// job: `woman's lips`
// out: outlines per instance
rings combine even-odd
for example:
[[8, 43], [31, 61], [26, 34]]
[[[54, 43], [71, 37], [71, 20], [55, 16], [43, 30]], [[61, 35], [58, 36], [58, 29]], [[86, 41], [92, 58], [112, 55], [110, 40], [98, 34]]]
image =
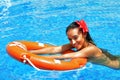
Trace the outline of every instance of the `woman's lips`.
[[74, 44], [74, 47], [77, 48], [78, 46], [78, 44]]
[[77, 49], [78, 49], [82, 46], [81, 45], [77, 43], [73, 45], [75, 46], [74, 47]]

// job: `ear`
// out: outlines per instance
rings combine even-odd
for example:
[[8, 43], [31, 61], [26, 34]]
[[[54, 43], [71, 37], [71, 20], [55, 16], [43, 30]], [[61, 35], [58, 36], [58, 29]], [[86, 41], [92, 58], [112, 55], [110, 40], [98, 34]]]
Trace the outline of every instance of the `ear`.
[[85, 39], [87, 35], [87, 32], [84, 32], [83, 35]]

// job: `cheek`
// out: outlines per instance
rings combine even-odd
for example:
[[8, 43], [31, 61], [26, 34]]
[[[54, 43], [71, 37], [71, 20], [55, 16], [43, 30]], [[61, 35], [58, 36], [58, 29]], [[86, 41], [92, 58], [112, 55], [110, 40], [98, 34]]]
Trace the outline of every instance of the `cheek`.
[[82, 36], [81, 38], [80, 36], [77, 41], [78, 42], [80, 42], [80, 44], [83, 40]]
[[79, 38], [79, 40], [77, 40], [77, 42], [80, 46], [81, 45], [84, 43], [84, 39], [83, 38]]

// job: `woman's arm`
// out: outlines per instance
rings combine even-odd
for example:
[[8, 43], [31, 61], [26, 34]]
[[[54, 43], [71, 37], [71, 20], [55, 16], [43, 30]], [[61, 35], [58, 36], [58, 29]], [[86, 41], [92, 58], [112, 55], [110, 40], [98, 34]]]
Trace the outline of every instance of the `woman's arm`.
[[31, 53], [40, 54], [46, 54], [51, 53], [49, 54], [53, 53], [57, 53], [62, 52], [71, 48], [73, 47], [69, 44], [64, 44], [66, 45], [59, 46], [47, 47], [42, 49], [36, 50], [30, 50]]
[[48, 56], [51, 58], [62, 59], [69, 58], [73, 58], [84, 57], [88, 57], [93, 56], [94, 57], [96, 52], [97, 52], [98, 49], [94, 47], [87, 47], [79, 51], [66, 54], [65, 54], [58, 56]]

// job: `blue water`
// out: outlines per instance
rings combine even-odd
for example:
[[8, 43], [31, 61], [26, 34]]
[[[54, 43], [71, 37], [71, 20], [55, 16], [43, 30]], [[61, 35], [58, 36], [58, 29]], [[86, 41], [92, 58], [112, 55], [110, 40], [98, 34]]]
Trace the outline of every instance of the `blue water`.
[[85, 69], [82, 70], [80, 69], [69, 71], [54, 71], [42, 70], [38, 71], [32, 67], [19, 62], [8, 55], [6, 51], [6, 45], [10, 42], [17, 40], [22, 40], [37, 41], [45, 43], [49, 43], [57, 45], [61, 45], [67, 43], [68, 43], [68, 41], [65, 32], [67, 26], [73, 21], [83, 19], [86, 21], [89, 28], [90, 33], [97, 46], [109, 50], [110, 53], [116, 55], [120, 55], [120, 32], [119, 34], [120, 28], [120, 0], [0, 0], [0, 53], [1, 54], [0, 61], [0, 80], [119, 80], [120, 78], [120, 70], [116, 70], [103, 66], [89, 63], [87, 64]]

